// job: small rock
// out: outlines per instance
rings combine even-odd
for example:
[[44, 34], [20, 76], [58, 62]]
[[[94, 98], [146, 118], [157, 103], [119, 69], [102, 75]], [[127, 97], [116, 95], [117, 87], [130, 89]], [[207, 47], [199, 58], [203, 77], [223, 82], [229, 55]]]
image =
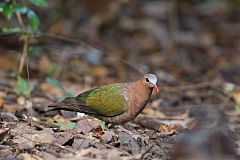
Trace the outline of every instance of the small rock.
[[80, 150], [86, 148], [90, 146], [90, 140], [86, 139], [74, 139], [74, 141], [72, 145], [73, 149], [78, 150]]
[[68, 132], [57, 132], [59, 133], [55, 133], [56, 140], [55, 141], [56, 143], [60, 145], [64, 145], [66, 143], [71, 139], [73, 138], [73, 134]]
[[1, 111], [0, 116], [1, 121], [9, 121], [7, 122], [14, 121], [18, 121], [18, 119], [13, 113], [9, 112], [2, 112]]
[[32, 158], [30, 154], [26, 153], [22, 153], [18, 155], [17, 158], [19, 160], [32, 160]]
[[113, 137], [117, 136], [116, 135], [115, 132], [111, 131], [105, 131], [105, 133], [101, 136], [101, 140], [102, 139], [104, 143], [110, 143], [108, 142], [112, 141]]
[[14, 159], [14, 153], [9, 149], [0, 149], [0, 156], [1, 154], [0, 159]]

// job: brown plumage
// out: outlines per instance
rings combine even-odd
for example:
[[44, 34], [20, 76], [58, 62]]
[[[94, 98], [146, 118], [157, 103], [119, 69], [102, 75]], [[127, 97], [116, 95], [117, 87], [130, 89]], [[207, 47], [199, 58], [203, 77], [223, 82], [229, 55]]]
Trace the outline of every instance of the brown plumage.
[[95, 117], [104, 121], [108, 123], [117, 124], [122, 124], [130, 121], [134, 119], [143, 110], [150, 98], [153, 88], [154, 88], [156, 92], [159, 92], [158, 88], [156, 84], [157, 80], [156, 76], [153, 74], [146, 74], [140, 79], [134, 82], [126, 83], [119, 83], [107, 85], [91, 90], [85, 92], [78, 95], [79, 96], [67, 98], [61, 102], [49, 105], [51, 107], [55, 107], [55, 109], [69, 110], [72, 111], [82, 112]]

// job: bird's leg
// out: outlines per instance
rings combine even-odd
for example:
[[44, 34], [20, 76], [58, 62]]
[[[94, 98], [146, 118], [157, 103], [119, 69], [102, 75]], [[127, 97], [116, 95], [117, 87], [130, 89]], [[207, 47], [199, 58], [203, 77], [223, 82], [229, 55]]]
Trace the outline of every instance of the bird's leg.
[[98, 119], [98, 123], [102, 130], [104, 131], [106, 127], [106, 124], [108, 129], [115, 126], [121, 131], [126, 133], [131, 136], [136, 135], [134, 133], [129, 130], [125, 128], [120, 125], [114, 125], [110, 123], [106, 123], [105, 121], [99, 120]]

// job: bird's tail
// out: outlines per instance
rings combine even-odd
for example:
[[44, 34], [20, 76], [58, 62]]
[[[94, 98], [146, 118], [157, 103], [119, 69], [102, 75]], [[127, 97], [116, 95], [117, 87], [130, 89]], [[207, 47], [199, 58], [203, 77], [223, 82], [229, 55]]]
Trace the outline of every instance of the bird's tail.
[[82, 101], [78, 99], [77, 99], [74, 97], [68, 97], [70, 98], [65, 98], [63, 101], [54, 103], [48, 105], [51, 109], [47, 111], [58, 110], [62, 110], [71, 111], [80, 112], [88, 114], [96, 115], [100, 113], [95, 112], [97, 111], [91, 110], [91, 108], [87, 106], [86, 105], [83, 101]]
[[60, 102], [52, 103], [47, 106], [51, 108], [50, 110], [64, 110], [73, 111], [73, 107], [70, 106], [75, 106], [74, 97], [68, 97], [70, 98], [66, 98]]

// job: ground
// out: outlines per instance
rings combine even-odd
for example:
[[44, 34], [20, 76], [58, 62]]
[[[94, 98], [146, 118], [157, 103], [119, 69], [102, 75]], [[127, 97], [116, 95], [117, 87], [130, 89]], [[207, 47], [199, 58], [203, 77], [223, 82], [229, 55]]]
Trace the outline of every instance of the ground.
[[[108, 3], [104, 0], [100, 7], [93, 1], [57, 3], [51, 0], [46, 8], [38, 11], [41, 21], [42, 37], [33, 38], [29, 41], [30, 47], [23, 70], [22, 79], [17, 76], [23, 44], [20, 33], [6, 33], [0, 35], [0, 159], [65, 159], [160, 159], [164, 160], [173, 159], [239, 159], [240, 129], [239, 123], [240, 109], [240, 92], [239, 88], [240, 66], [240, 38], [239, 25], [240, 19], [237, 1], [182, 1], [177, 3], [173, 1], [115, 1]], [[101, 126], [102, 122], [96, 119], [79, 113], [64, 111], [51, 111], [47, 104], [59, 101], [65, 97], [72, 96], [104, 84], [133, 81], [141, 77], [141, 73], [153, 73], [157, 75], [160, 94], [153, 93], [147, 105], [141, 114], [134, 120], [121, 126], [134, 134], [130, 135], [124, 132], [117, 126]], [[0, 26], [5, 25], [1, 21]], [[49, 18], [45, 19], [48, 14]]]

